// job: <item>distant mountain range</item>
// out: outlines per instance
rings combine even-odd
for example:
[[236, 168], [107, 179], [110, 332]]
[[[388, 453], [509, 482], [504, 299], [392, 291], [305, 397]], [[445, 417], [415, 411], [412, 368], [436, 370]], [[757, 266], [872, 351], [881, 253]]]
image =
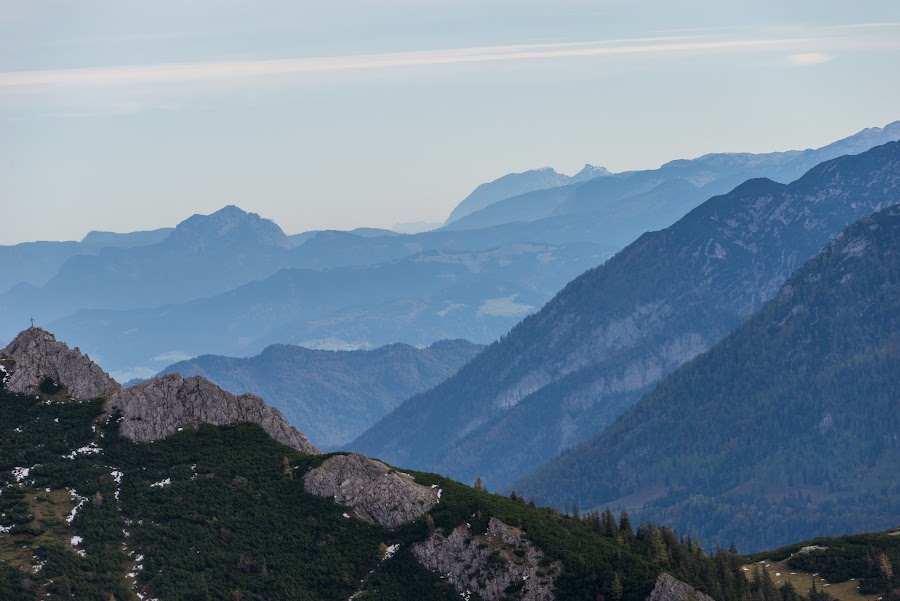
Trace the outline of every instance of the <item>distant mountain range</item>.
[[479, 253], [431, 252], [373, 266], [336, 268], [324, 270], [284, 269], [269, 277], [211, 297], [146, 309], [120, 310], [84, 310], [52, 323], [52, 328], [62, 336], [74, 341], [121, 381], [152, 375], [173, 362], [213, 351], [232, 356], [253, 356], [272, 343], [291, 343], [313, 348], [341, 350], [373, 348], [401, 340], [414, 345], [427, 345], [450, 336], [486, 343], [507, 331], [573, 277], [609, 256], [597, 247], [579, 246], [516, 245]]
[[41, 286], [47, 283], [60, 269], [66, 261], [77, 255], [98, 255], [103, 248], [132, 248], [151, 245], [160, 242], [172, 232], [172, 228], [161, 229], [123, 234], [109, 232], [91, 231], [79, 242], [31, 242], [8, 246], [0, 246], [0, 265], [3, 265], [3, 276], [0, 280], [0, 295], [18, 284]]
[[[476, 214], [462, 217], [447, 228], [410, 235], [364, 227], [351, 232], [313, 231], [288, 236], [273, 222], [231, 206], [206, 216], [195, 215], [170, 231], [117, 235], [91, 235], [82, 243], [49, 243], [54, 250], [43, 256], [43, 243], [0, 248], [0, 259], [15, 266], [5, 272], [7, 291], [0, 294], [0, 338], [9, 339], [33, 317], [81, 345], [121, 380], [152, 375], [173, 360], [201, 354], [253, 355], [272, 343], [295, 343], [323, 349], [372, 348], [397, 341], [422, 346], [443, 339], [462, 338], [485, 344], [506, 333], [519, 319], [547, 302], [568, 280], [602, 262], [646, 231], [666, 227], [702, 200], [700, 195], [734, 178], [771, 172], [778, 165], [782, 173], [825, 154], [862, 149], [900, 133], [900, 126], [869, 129], [824, 149], [764, 155], [711, 155], [690, 161], [676, 161], [657, 171], [613, 175], [589, 166], [571, 178], [547, 169], [508, 176], [485, 186], [465, 204], [494, 203], [487, 210], [507, 205], [499, 197], [539, 186], [567, 184], [531, 194], [559, 195], [562, 200], [551, 216], [525, 214], [516, 200], [506, 222], [477, 229], [456, 229]], [[688, 201], [679, 200], [682, 187], [693, 192]]]
[[[896, 526], [900, 504], [900, 410], [900, 207], [894, 206], [853, 224], [791, 277], [774, 298], [722, 342], [672, 374], [603, 433], [511, 485], [542, 503], [623, 506], [637, 518], [664, 521], [720, 546], [735, 542], [742, 548], [759, 549], [783, 545], [800, 538]], [[900, 181], [900, 170], [895, 162], [890, 169], [894, 182]]]
[[670, 372], [722, 339], [776, 293], [787, 277], [852, 222], [876, 210], [900, 202], [900, 143], [892, 142], [855, 156], [847, 156], [820, 164], [789, 186], [764, 179], [749, 180], [728, 194], [710, 199], [665, 230], [646, 234], [604, 264], [575, 279], [536, 314], [529, 316], [441, 386], [410, 398], [348, 447], [398, 464], [445, 473], [466, 482], [481, 476], [490, 487], [503, 487], [533, 467], [601, 431]]
[[270, 275], [286, 265], [292, 243], [280, 228], [271, 221], [230, 206], [208, 216], [195, 215], [180, 224], [161, 241], [151, 245], [129, 248], [106, 247], [96, 255], [77, 255], [68, 260], [54, 277], [41, 287], [20, 285], [0, 297], [0, 309], [3, 315], [3, 333], [7, 335], [17, 326], [9, 322], [14, 315], [36, 314], [45, 324], [80, 309], [112, 308], [120, 310], [159, 305], [224, 292], [253, 280]]
[[604, 168], [590, 165], [585, 165], [581, 171], [573, 176], [562, 175], [549, 167], [542, 168], [519, 173], [508, 174], [488, 183], [481, 184], [452, 211], [446, 222], [448, 224], [455, 222], [468, 215], [481, 210], [490, 205], [499, 201], [530, 192], [572, 184], [607, 175], [610, 173]]
[[[743, 153], [722, 153], [708, 154], [695, 159], [670, 161], [658, 169], [611, 174], [607, 177], [574, 178], [566, 184], [532, 188], [520, 194], [492, 201], [479, 210], [469, 212], [449, 221], [445, 227], [455, 229], [477, 229], [517, 221], [533, 221], [554, 216], [580, 215], [613, 223], [619, 228], [628, 228], [632, 240], [645, 231], [651, 231], [668, 226], [706, 199], [727, 192], [747, 179], [763, 177], [784, 183], [793, 181], [817, 164], [840, 156], [859, 153], [884, 143], [900, 140], [900, 120], [881, 128], [870, 128], [818, 149], [757, 154]], [[459, 213], [466, 200], [453, 211]]]
[[284, 414], [292, 424], [303, 424], [305, 434], [317, 447], [327, 450], [346, 444], [408, 397], [433, 387], [454, 373], [483, 348], [463, 340], [437, 342], [421, 350], [404, 344], [395, 344], [368, 351], [325, 351], [287, 345], [272, 345], [255, 357], [241, 358], [207, 355], [176, 363], [162, 370], [159, 374], [178, 373], [185, 377], [200, 375], [234, 394], [249, 392], [261, 397]]

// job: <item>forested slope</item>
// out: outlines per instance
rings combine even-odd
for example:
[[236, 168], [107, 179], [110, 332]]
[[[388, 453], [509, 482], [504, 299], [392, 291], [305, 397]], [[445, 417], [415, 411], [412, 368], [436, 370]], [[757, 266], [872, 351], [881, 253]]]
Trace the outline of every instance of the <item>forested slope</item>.
[[674, 373], [603, 433], [512, 485], [541, 501], [593, 506], [607, 504], [632, 506], [644, 518], [664, 521], [700, 534], [703, 539], [720, 545], [735, 541], [743, 549], [759, 549], [817, 535], [881, 529], [897, 525], [900, 505], [900, 368], [900, 208], [892, 206], [854, 224], [788, 280], [777, 296], [725, 340]]

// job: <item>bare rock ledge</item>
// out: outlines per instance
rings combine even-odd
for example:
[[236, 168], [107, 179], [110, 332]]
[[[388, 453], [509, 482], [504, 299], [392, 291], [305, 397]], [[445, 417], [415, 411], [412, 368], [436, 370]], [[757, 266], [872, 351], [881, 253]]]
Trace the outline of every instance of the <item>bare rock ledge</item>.
[[289, 423], [280, 411], [268, 405], [260, 398], [249, 393], [235, 396], [200, 376], [185, 379], [179, 374], [169, 374], [142, 382], [118, 392], [107, 401], [105, 409], [108, 414], [121, 413], [120, 432], [125, 437], [138, 442], [147, 442], [163, 438], [183, 428], [200, 424], [225, 425], [247, 422], [257, 424], [275, 440], [306, 453], [319, 454], [318, 449], [296, 428]]
[[658, 576], [654, 589], [648, 597], [646, 601], [714, 601], [712, 597], [695, 589], [689, 585], [675, 578], [667, 573], [663, 573]]
[[57, 341], [53, 334], [37, 327], [31, 327], [18, 334], [12, 342], [0, 352], [0, 359], [6, 364], [5, 368], [9, 375], [6, 386], [8, 390], [18, 393], [33, 393], [45, 378], [50, 378], [66, 387], [69, 396], [76, 399], [89, 399], [113, 394], [121, 388], [119, 384], [77, 348], [70, 349], [65, 343]]
[[555, 581], [561, 571], [561, 564], [557, 562], [542, 566], [543, 552], [524, 537], [520, 530], [492, 517], [489, 522], [487, 532], [481, 535], [474, 534], [467, 524], [458, 526], [448, 536], [437, 530], [426, 542], [414, 544], [412, 550], [417, 559], [427, 568], [442, 575], [463, 595], [468, 591], [474, 592], [487, 601], [497, 601], [507, 598], [509, 587], [520, 587], [517, 599], [524, 601], [553, 601], [555, 597], [553, 590]]
[[439, 501], [438, 490], [416, 483], [410, 475], [392, 470], [382, 463], [359, 454], [332, 456], [304, 476], [304, 486], [307, 492], [323, 497], [332, 497], [336, 503], [351, 507], [358, 516], [393, 529], [426, 513]]

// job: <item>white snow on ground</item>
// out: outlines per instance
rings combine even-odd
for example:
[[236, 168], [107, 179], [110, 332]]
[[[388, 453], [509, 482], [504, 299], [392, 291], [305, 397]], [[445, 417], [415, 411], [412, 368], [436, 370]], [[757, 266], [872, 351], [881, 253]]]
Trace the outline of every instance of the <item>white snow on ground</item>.
[[77, 546], [83, 541], [82, 537], [78, 536], [72, 536], [70, 542], [72, 546]]
[[78, 455], [96, 454], [100, 453], [101, 449], [93, 441], [89, 445], [72, 451], [70, 454], [62, 456], [63, 458], [68, 459], [75, 459]]
[[154, 483], [149, 486], [153, 487], [157, 487], [162, 488], [171, 484], [171, 479], [169, 478], [164, 479], [164, 480]]
[[123, 476], [124, 476], [123, 472], [116, 470], [112, 470], [111, 474], [116, 484], [116, 490], [114, 494], [116, 501], [120, 500], [119, 499], [120, 493], [119, 488], [121, 484]]
[[437, 491], [437, 497], [438, 501], [440, 501], [442, 493], [442, 489], [439, 488], [437, 484], [434, 484], [430, 486], [432, 487], [430, 488], [438, 490]]
[[79, 501], [77, 505], [73, 508], [69, 515], [66, 519], [67, 523], [71, 524], [75, 518], [79, 509], [87, 500], [87, 498], [79, 496], [74, 489], [67, 489], [72, 499], [78, 499]]
[[401, 544], [394, 544], [387, 547], [386, 551], [383, 558], [384, 560], [389, 559], [399, 550]]
[[17, 482], [21, 482], [28, 477], [32, 468], [17, 467], [12, 470], [12, 474], [14, 478], [15, 478]]

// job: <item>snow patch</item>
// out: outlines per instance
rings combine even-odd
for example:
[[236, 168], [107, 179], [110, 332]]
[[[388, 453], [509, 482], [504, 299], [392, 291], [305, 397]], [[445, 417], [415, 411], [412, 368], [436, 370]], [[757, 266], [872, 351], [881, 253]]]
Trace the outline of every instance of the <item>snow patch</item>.
[[63, 458], [72, 460], [80, 455], [97, 454], [101, 452], [101, 450], [96, 443], [92, 442], [89, 445], [73, 450], [70, 454], [62, 456]]
[[383, 560], [389, 559], [394, 556], [400, 547], [399, 543], [388, 546], [386, 550], [384, 555]]
[[169, 478], [164, 479], [164, 480], [151, 484], [150, 487], [157, 487], [162, 488], [171, 485], [171, 479]]
[[111, 474], [116, 484], [116, 490], [114, 494], [116, 501], [119, 501], [120, 496], [120, 492], [119, 488], [121, 484], [123, 476], [124, 476], [123, 472], [116, 470], [112, 470]]
[[16, 467], [12, 471], [13, 476], [17, 482], [21, 482], [30, 475], [31, 468], [20, 467]]
[[79, 500], [78, 504], [74, 507], [66, 519], [67, 523], [71, 524], [75, 518], [79, 509], [87, 501], [87, 497], [82, 497], [76, 493], [75, 489], [67, 489], [72, 499], [77, 499]]

